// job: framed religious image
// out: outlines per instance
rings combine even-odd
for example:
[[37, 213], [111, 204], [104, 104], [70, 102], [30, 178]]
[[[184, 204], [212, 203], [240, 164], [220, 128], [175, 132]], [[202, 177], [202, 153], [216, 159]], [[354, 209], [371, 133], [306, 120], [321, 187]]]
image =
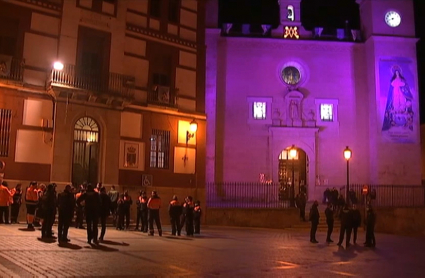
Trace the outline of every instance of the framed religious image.
[[292, 66], [286, 66], [282, 71], [282, 78], [285, 83], [289, 85], [295, 85], [299, 83], [301, 78], [301, 76], [300, 72], [296, 67]]
[[124, 167], [129, 168], [138, 168], [139, 156], [139, 145], [136, 143], [124, 143]]

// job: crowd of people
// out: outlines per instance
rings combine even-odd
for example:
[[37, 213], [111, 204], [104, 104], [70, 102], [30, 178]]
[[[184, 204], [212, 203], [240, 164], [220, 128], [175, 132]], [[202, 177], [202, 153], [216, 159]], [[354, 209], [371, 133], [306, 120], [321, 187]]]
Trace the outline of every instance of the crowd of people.
[[[69, 228], [74, 220], [75, 228], [87, 229], [87, 240], [89, 244], [103, 241], [106, 231], [107, 217], [112, 216], [113, 226], [118, 230], [128, 230], [130, 225], [130, 213], [133, 202], [127, 190], [121, 193], [112, 186], [108, 193], [102, 183], [98, 183], [95, 187], [90, 184], [83, 184], [76, 188], [66, 184], [64, 191], [57, 195], [55, 183], [46, 185], [32, 181], [23, 193], [21, 184], [10, 190], [7, 183], [3, 180], [0, 186], [0, 222], [5, 224], [18, 223], [18, 216], [22, 200], [25, 200], [27, 213], [26, 217], [28, 230], [33, 230], [41, 225], [41, 238], [53, 238], [52, 227], [58, 215], [58, 231], [57, 238], [59, 242], [69, 242], [68, 233]], [[172, 235], [181, 235], [181, 230], [185, 226], [186, 236], [193, 236], [200, 233], [200, 226], [202, 213], [199, 201], [193, 202], [192, 196], [187, 196], [183, 203], [179, 202], [178, 197], [174, 195], [168, 206]], [[155, 190], [148, 199], [146, 192], [140, 190], [136, 203], [137, 207], [136, 225], [135, 229], [154, 237], [154, 222], [158, 233], [162, 237], [162, 230], [160, 217], [161, 199]], [[98, 235], [98, 228], [99, 220], [101, 227], [100, 237]], [[12, 216], [9, 223], [9, 212]], [[84, 228], [84, 219], [86, 224]]]
[[[327, 233], [326, 242], [330, 243], [334, 242], [331, 238], [334, 226], [334, 218], [338, 216], [341, 222], [339, 238], [337, 245], [342, 246], [345, 237], [346, 242], [344, 247], [348, 248], [351, 244], [351, 236], [353, 233], [353, 243], [357, 245], [357, 232], [362, 223], [361, 214], [356, 204], [350, 205], [344, 201], [344, 206], [341, 208], [328, 201], [325, 212], [327, 228]], [[364, 246], [369, 247], [375, 247], [376, 244], [374, 232], [375, 222], [375, 213], [371, 205], [368, 205], [366, 215], [365, 214], [366, 236]], [[310, 242], [314, 243], [318, 243], [316, 237], [316, 233], [319, 222], [320, 215], [318, 209], [319, 202], [315, 201], [310, 209], [309, 218], [311, 222]], [[337, 199], [344, 198], [341, 194]]]

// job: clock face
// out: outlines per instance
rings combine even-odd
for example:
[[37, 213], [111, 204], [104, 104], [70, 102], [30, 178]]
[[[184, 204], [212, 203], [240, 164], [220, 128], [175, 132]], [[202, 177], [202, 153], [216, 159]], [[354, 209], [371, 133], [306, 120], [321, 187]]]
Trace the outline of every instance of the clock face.
[[401, 21], [401, 17], [400, 14], [394, 11], [390, 11], [386, 13], [385, 18], [385, 22], [386, 22], [388, 26], [392, 27], [396, 27], [400, 25]]

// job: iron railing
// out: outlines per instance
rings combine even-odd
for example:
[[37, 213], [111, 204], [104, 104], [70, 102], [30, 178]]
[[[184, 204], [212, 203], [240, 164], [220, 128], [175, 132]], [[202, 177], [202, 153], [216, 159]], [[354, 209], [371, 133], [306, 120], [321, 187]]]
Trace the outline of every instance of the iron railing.
[[22, 82], [23, 80], [23, 76], [25, 63], [25, 59], [21, 59], [13, 57], [10, 62], [6, 61], [0, 61], [2, 64], [0, 65], [1, 69], [0, 74], [0, 79], [4, 79], [9, 80]]
[[[359, 203], [364, 204], [369, 201], [373, 206], [380, 207], [425, 207], [425, 186], [419, 185], [368, 185], [368, 195], [363, 195], [362, 192], [364, 184], [354, 184], [349, 186], [350, 194], [356, 197]], [[345, 186], [340, 188], [340, 194], [345, 195]]]
[[206, 199], [207, 207], [212, 208], [286, 208], [290, 207], [293, 200], [293, 196], [291, 196], [291, 187], [283, 187], [278, 183], [242, 182], [218, 182], [214, 183], [206, 183]]
[[148, 91], [147, 98], [147, 99], [148, 104], [159, 105], [157, 106], [176, 107], [177, 102], [170, 89], [170, 87], [162, 86], [153, 86], [152, 90]]
[[134, 94], [135, 81], [135, 77], [116, 73], [103, 74], [97, 71], [92, 71], [85, 69], [76, 67], [75, 65], [64, 65], [63, 70], [53, 70], [52, 75], [52, 86], [59, 85], [91, 91], [98, 93], [104, 93], [118, 96], [126, 98], [133, 98]]

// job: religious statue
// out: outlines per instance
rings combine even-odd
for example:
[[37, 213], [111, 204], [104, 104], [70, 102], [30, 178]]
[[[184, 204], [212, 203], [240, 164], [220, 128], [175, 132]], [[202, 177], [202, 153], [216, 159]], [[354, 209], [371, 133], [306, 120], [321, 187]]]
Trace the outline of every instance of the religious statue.
[[300, 118], [299, 117], [298, 105], [297, 101], [293, 100], [291, 100], [289, 107], [289, 113], [290, 117], [292, 120], [296, 120]]

